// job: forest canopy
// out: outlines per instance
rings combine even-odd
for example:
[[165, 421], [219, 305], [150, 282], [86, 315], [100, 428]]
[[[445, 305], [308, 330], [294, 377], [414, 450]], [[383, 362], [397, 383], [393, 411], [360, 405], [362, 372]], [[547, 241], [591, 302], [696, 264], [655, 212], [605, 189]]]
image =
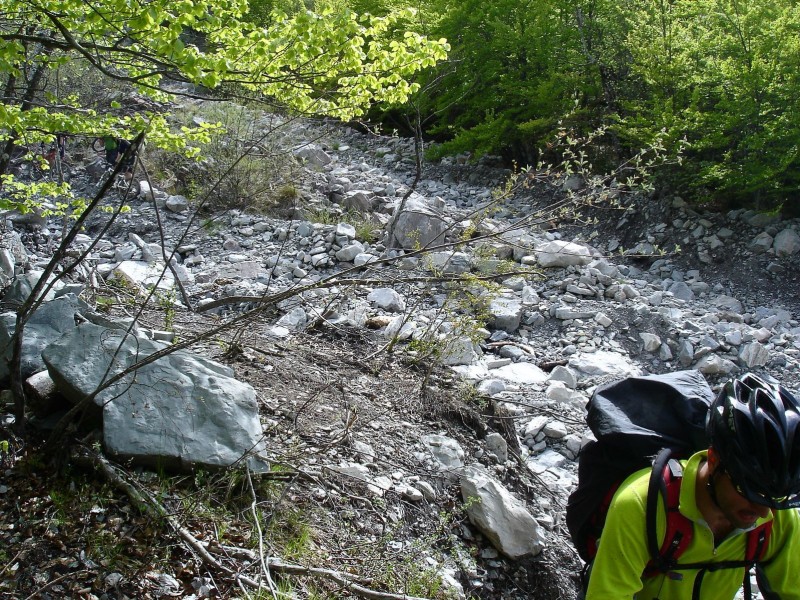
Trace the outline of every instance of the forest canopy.
[[[416, 99], [430, 136], [442, 143], [436, 153], [499, 154], [524, 164], [536, 164], [549, 140], [562, 128], [584, 134], [606, 124], [610, 138], [603, 150], [630, 155], [659, 139], [674, 153], [685, 146], [683, 164], [661, 173], [662, 183], [699, 203], [746, 204], [765, 209], [795, 202], [800, 181], [798, 174], [800, 70], [800, 8], [795, 0], [758, 1], [752, 0], [498, 0], [494, 2], [435, 0], [423, 14], [424, 34], [447, 39], [452, 47], [448, 61], [427, 72], [422, 94]], [[358, 1], [360, 10], [386, 11], [387, 2]], [[383, 114], [386, 119], [398, 116], [396, 111]]]
[[658, 173], [661, 185], [697, 203], [791, 210], [798, 191], [800, 14], [797, 1], [711, 0], [498, 0], [494, 2], [434, 0], [411, 11], [404, 0], [232, 0], [108, 0], [94, 4], [75, 0], [0, 0], [0, 121], [7, 154], [12, 139], [29, 144], [51, 139], [56, 132], [132, 134], [147, 126], [149, 141], [177, 149], [206, 130], [173, 131], [157, 116], [128, 111], [114, 103], [93, 104], [74, 92], [78, 82], [123, 81], [156, 100], [170, 96], [176, 83], [190, 84], [205, 94], [261, 101], [296, 114], [327, 115], [346, 120], [366, 114], [393, 130], [419, 121], [422, 135], [435, 142], [431, 157], [468, 152], [473, 157], [500, 155], [509, 163], [532, 164], [548, 159], [546, 148], [560, 130], [584, 136], [602, 127], [608, 134], [593, 149], [592, 162], [619, 162], [658, 141], [675, 157], [682, 150], [682, 164], [672, 161]]

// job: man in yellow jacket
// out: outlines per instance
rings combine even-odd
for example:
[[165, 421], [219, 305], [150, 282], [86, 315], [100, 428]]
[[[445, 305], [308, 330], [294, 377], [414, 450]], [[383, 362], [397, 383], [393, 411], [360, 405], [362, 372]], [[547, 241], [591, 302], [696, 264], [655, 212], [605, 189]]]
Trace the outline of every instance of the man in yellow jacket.
[[[765, 553], [757, 568], [759, 589], [766, 600], [800, 600], [800, 513], [794, 509], [800, 505], [800, 403], [782, 386], [770, 384], [751, 374], [727, 383], [712, 405], [707, 426], [711, 447], [681, 463], [683, 467], [678, 510], [693, 523], [691, 542], [679, 558], [679, 564], [699, 563], [697, 568], [675, 570], [644, 577], [643, 573], [651, 558], [647, 540], [646, 510], [650, 473], [648, 469], [631, 475], [620, 487], [611, 503], [592, 567], [586, 596], [587, 600], [631, 599], [648, 600], [732, 600], [741, 586], [745, 573], [744, 567], [714, 569], [708, 565], [725, 561], [743, 561], [749, 531], [771, 520], [772, 526]], [[660, 501], [656, 524], [658, 541], [664, 538], [666, 526], [665, 506]]]

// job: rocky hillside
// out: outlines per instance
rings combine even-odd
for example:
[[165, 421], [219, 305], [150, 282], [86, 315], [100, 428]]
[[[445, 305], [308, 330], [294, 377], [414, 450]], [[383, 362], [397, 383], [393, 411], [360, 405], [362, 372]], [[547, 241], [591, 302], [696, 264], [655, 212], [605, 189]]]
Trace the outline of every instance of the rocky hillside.
[[[82, 258], [62, 293], [81, 296], [66, 309], [96, 323], [132, 318], [138, 291], [154, 284], [169, 260], [157, 299], [136, 318], [140, 337], [180, 343], [194, 334], [230, 323], [191, 349], [232, 378], [252, 387], [256, 422], [263, 433], [257, 453], [272, 468], [253, 492], [253, 505], [268, 512], [265, 535], [248, 519], [249, 499], [224, 532], [212, 516], [185, 508], [189, 493], [178, 486], [163, 491], [163, 501], [204, 548], [224, 558], [222, 571], [171, 529], [133, 514], [125, 494], [94, 486], [91, 506], [61, 507], [56, 485], [77, 486], [69, 475], [36, 476], [21, 440], [12, 439], [0, 478], [1, 593], [49, 597], [246, 597], [232, 572], [256, 579], [267, 571], [251, 548], [254, 535], [266, 543], [262, 556], [296, 562], [300, 575], [269, 561], [272, 577], [298, 598], [359, 596], [366, 587], [380, 597], [573, 598], [580, 565], [563, 526], [565, 500], [576, 481], [576, 455], [587, 438], [584, 407], [596, 385], [633, 374], [698, 369], [713, 387], [745, 370], [771, 376], [793, 389], [800, 387], [798, 305], [799, 222], [743, 210], [723, 214], [693, 210], [679, 198], [621, 196], [613, 206], [595, 201], [600, 192], [580, 179], [549, 176], [498, 200], [493, 193], [510, 174], [487, 162], [426, 164], [415, 187], [415, 152], [410, 140], [362, 133], [336, 124], [286, 122], [281, 139], [294, 160], [292, 183], [300, 193], [281, 218], [246, 210], [195, 213], [198, 199], [175, 195], [140, 177], [130, 209], [107, 228], [108, 215], [97, 214], [73, 243], [69, 256]], [[3, 262], [7, 307], [24, 287], [49, 260], [63, 233], [59, 220], [7, 214]], [[153, 485], [151, 474], [135, 466], [144, 453], [121, 447], [104, 411], [98, 436], [108, 453], [133, 460], [127, 474], [141, 486]], [[69, 375], [81, 366], [62, 367], [47, 349], [44, 363], [30, 372], [48, 372], [63, 397]], [[101, 170], [77, 161], [69, 173], [75, 186], [94, 189]], [[165, 407], [147, 421], [159, 423], [157, 438], [186, 427], [185, 415], [164, 427]], [[177, 380], [202, 368], [187, 360], [161, 379]], [[120, 542], [113, 558], [96, 550], [99, 540]], [[289, 553], [301, 521], [303, 552]], [[42, 428], [57, 408], [48, 407], [39, 415]], [[189, 397], [210, 386], [205, 378]]]

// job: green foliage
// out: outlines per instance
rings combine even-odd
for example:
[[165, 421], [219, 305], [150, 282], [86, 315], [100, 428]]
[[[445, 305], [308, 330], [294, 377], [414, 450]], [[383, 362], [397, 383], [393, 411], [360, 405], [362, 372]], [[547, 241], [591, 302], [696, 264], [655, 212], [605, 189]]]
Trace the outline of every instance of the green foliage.
[[168, 331], [174, 331], [174, 327], [176, 312], [175, 305], [177, 300], [175, 291], [173, 289], [168, 291], [158, 291], [155, 293], [157, 304], [164, 313], [164, 329]]
[[800, 136], [800, 116], [796, 99], [800, 90], [797, 58], [800, 52], [800, 7], [788, 0], [766, 3], [749, 0], [677, 0], [668, 4], [653, 1], [641, 2], [635, 25], [631, 23], [628, 40], [632, 55], [632, 69], [644, 93], [628, 102], [628, 111], [638, 116], [629, 118], [624, 132], [639, 144], [663, 128], [672, 141], [686, 136], [690, 145], [680, 183], [699, 194], [708, 189], [714, 196], [754, 203], [760, 207], [774, 206], [797, 189]]
[[274, 196], [276, 203], [283, 204], [292, 203], [298, 199], [300, 194], [296, 187], [292, 184], [284, 184], [276, 190]]
[[158, 150], [148, 152], [145, 162], [155, 181], [177, 193], [183, 194], [203, 207], [210, 210], [231, 208], [248, 209], [258, 212], [268, 212], [271, 208], [295, 199], [298, 195], [291, 184], [284, 184], [275, 189], [275, 181], [292, 175], [292, 164], [287, 154], [279, 151], [272, 136], [273, 130], [263, 125], [261, 112], [230, 102], [215, 102], [184, 110], [180, 115], [182, 127], [188, 127], [190, 123], [201, 123], [209, 133], [208, 138], [191, 146], [197, 155], [208, 158], [195, 159], [173, 152]]
[[386, 586], [390, 589], [399, 589], [410, 596], [438, 599], [452, 598], [456, 597], [455, 590], [449, 590], [449, 594], [443, 587], [441, 577], [433, 567], [423, 568], [416, 561], [416, 557], [407, 556], [402, 562], [386, 561], [383, 577]]
[[[493, 153], [528, 164], [556, 160], [542, 149], [561, 128], [583, 137], [602, 125], [610, 125], [607, 143], [593, 151], [586, 149], [588, 160], [602, 170], [658, 143], [672, 159], [683, 153], [686, 159], [679, 168], [658, 168], [661, 183], [675, 187], [687, 198], [736, 202], [766, 209], [786, 203], [800, 188], [800, 117], [797, 100], [800, 89], [800, 8], [794, 0], [759, 2], [755, 0], [602, 0], [463, 2], [435, 1], [428, 8], [431, 35], [445, 37], [451, 45], [450, 59], [422, 75], [423, 87], [414, 102], [436, 143], [428, 148], [429, 159], [468, 152], [475, 157]], [[376, 0], [353, 0], [352, 5], [380, 8], [387, 3]]]
[[[125, 0], [88, 4], [80, 0], [47, 0], [33, 4], [15, 0], [0, 0], [0, 83], [5, 91], [0, 110], [0, 141], [8, 155], [14, 144], [32, 147], [41, 142], [49, 144], [59, 132], [91, 138], [109, 135], [131, 139], [144, 130], [152, 147], [195, 155], [210, 138], [206, 124], [174, 129], [163, 115], [131, 110], [116, 99], [87, 106], [85, 89], [70, 90], [66, 83], [79, 81], [82, 73], [117, 82], [159, 103], [176, 97], [175, 81], [190, 84], [200, 93], [209, 90], [250, 96], [296, 113], [326, 115], [347, 119], [363, 114], [374, 101], [402, 103], [419, 87], [409, 77], [444, 58], [447, 45], [407, 30], [399, 39], [389, 33], [412, 14], [405, 10], [393, 11], [382, 18], [360, 17], [346, 9], [335, 12], [325, 6], [318, 14], [301, 9], [291, 15], [273, 12], [266, 19], [268, 28], [246, 20], [247, 4], [244, 0], [151, 0], [145, 5]], [[0, 185], [17, 195], [0, 198], [0, 208], [25, 208], [38, 197], [35, 192], [26, 197], [8, 171], [9, 156], [0, 156]], [[45, 197], [63, 198], [69, 194], [63, 190], [48, 190]], [[50, 77], [64, 69], [65, 78]]]
[[468, 151], [478, 156], [486, 154], [514, 154], [526, 162], [535, 162], [540, 141], [570, 105], [572, 97], [580, 90], [582, 71], [577, 53], [576, 32], [567, 25], [572, 9], [559, 2], [522, 2], [507, 0], [489, 3], [470, 0], [463, 3], [439, 3], [443, 11], [434, 33], [449, 40], [452, 47], [449, 61], [440, 65], [425, 81], [430, 85], [418, 104], [432, 120], [430, 132], [444, 144], [435, 151], [440, 155]]
[[486, 409], [488, 405], [487, 397], [480, 394], [475, 385], [468, 381], [459, 381], [457, 384], [457, 389], [458, 397], [466, 404], [475, 406], [477, 409], [482, 411]]

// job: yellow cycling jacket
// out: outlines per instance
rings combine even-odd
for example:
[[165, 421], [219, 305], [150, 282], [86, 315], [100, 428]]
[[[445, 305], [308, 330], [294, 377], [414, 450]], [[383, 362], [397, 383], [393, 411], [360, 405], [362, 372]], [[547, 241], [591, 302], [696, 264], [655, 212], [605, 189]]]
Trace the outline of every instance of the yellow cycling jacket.
[[[650, 473], [648, 468], [627, 477], [613, 498], [591, 572], [586, 600], [618, 600], [634, 598], [640, 600], [691, 600], [697, 598], [708, 600], [729, 600], [734, 598], [743, 581], [744, 568], [728, 568], [715, 571], [679, 570], [671, 574], [661, 574], [642, 580], [641, 575], [651, 557], [647, 545], [646, 522], [646, 502]], [[759, 580], [761, 593], [766, 600], [800, 600], [800, 513], [795, 509], [776, 511], [757, 522], [755, 527], [771, 518], [774, 522]], [[745, 530], [736, 530], [715, 548], [712, 534], [695, 502], [696, 480], [697, 471], [707, 456], [705, 451], [694, 454], [688, 461], [681, 461], [684, 471], [680, 492], [679, 511], [694, 523], [694, 531], [690, 545], [679, 559], [679, 563], [700, 563], [744, 560], [746, 537]], [[659, 514], [657, 518], [657, 534], [660, 543], [665, 534], [666, 523], [663, 502], [659, 502]]]

